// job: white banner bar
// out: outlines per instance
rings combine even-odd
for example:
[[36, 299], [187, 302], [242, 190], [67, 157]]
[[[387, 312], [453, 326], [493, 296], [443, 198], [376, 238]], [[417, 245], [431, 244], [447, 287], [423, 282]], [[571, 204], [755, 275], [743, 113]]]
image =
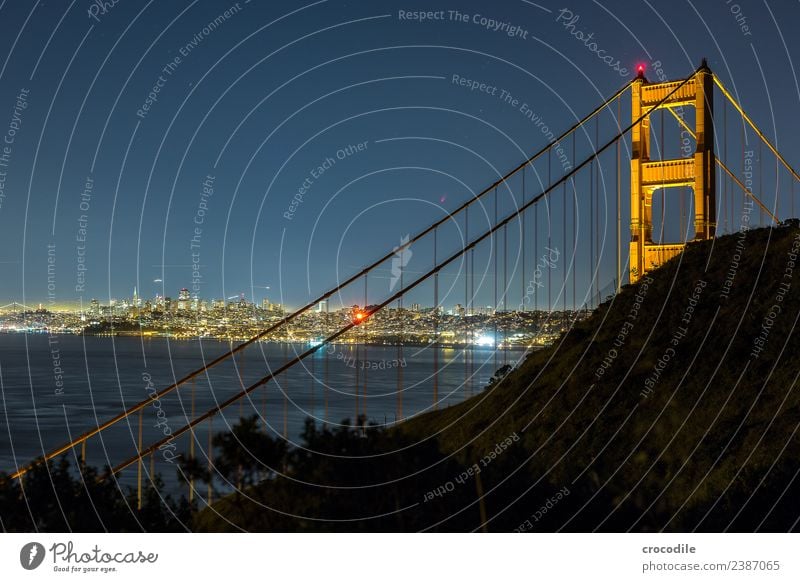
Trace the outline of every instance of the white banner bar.
[[765, 581], [800, 580], [798, 549], [800, 538], [787, 534], [483, 534], [84, 534], [32, 535], [7, 533], [0, 538], [0, 562], [4, 580], [84, 579], [125, 581], [198, 579], [223, 582], [256, 579], [345, 582], [361, 579], [404, 582], [434, 579], [433, 575], [460, 582], [539, 580], [614, 580], [750, 580]]

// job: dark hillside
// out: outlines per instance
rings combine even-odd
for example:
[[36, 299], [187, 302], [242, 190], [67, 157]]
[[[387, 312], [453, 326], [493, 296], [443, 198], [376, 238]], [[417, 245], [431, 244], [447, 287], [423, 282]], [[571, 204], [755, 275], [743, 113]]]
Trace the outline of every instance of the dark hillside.
[[[792, 526], [800, 513], [786, 488], [800, 466], [797, 431], [800, 420], [800, 394], [796, 387], [800, 339], [796, 332], [800, 307], [800, 263], [795, 265], [800, 244], [800, 230], [792, 226], [721, 237], [712, 243], [691, 244], [686, 252], [640, 283], [626, 287], [619, 296], [601, 306], [591, 318], [580, 323], [552, 348], [534, 354], [496, 387], [464, 404], [408, 422], [403, 429], [418, 438], [435, 434], [445, 452], [458, 451], [473, 438], [472, 449], [487, 450], [511, 432], [523, 434], [525, 452], [530, 458], [522, 469], [532, 485], [540, 480], [555, 491], [565, 486], [576, 489], [583, 502], [594, 496], [589, 505], [566, 503], [547, 520], [550, 527], [584, 530], [599, 526], [608, 529], [754, 529], [766, 518], [762, 527], [784, 530]], [[515, 514], [496, 518], [508, 526], [529, 510], [494, 508], [495, 512]], [[509, 495], [499, 495], [505, 505]]]
[[797, 528], [800, 457], [797, 429], [800, 418], [800, 392], [796, 388], [800, 340], [795, 332], [800, 311], [800, 266], [795, 264], [800, 243], [800, 230], [794, 225], [750, 231], [688, 246], [685, 253], [599, 307], [593, 316], [579, 323], [550, 348], [536, 352], [501, 381], [464, 403], [410, 420], [394, 430], [323, 432], [310, 425], [305, 438], [308, 449], [289, 451], [282, 463], [284, 472], [201, 513], [195, 524], [199, 530], [384, 530], [593, 531], [787, 530]]

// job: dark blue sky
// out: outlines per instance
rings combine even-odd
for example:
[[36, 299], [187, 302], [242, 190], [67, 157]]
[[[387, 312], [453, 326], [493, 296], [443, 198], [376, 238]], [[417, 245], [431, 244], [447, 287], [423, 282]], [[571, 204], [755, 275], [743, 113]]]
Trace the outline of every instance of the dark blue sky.
[[[192, 287], [193, 260], [201, 276], [200, 296], [207, 298], [244, 294], [297, 306], [469, 198], [546, 142], [543, 136], [519, 111], [499, 97], [503, 89], [529, 104], [557, 134], [629, 80], [637, 63], [660, 61], [669, 79], [689, 74], [704, 58], [791, 162], [800, 163], [796, 61], [800, 56], [794, 25], [800, 20], [798, 2], [573, 2], [566, 4], [512, 0], [493, 2], [269, 2], [253, 1], [141, 2], [122, 0], [101, 10], [93, 1], [0, 3], [0, 134], [15, 127], [0, 202], [0, 301], [47, 302], [48, 245], [54, 245], [55, 282], [51, 289], [60, 303], [129, 296], [136, 285], [145, 298], [158, 292], [175, 297], [181, 287]], [[413, 273], [425, 268], [427, 249], [419, 248], [407, 266]], [[435, 10], [442, 19], [419, 22], [408, 19], [407, 12]], [[453, 75], [487, 84], [486, 91], [472, 90], [453, 82]], [[632, 73], [622, 74], [602, 61], [593, 49], [602, 51]], [[570, 32], [593, 33], [591, 47]], [[306, 183], [302, 203], [292, 205], [294, 195]], [[375, 301], [389, 289], [385, 280], [374, 293]], [[92, 196], [80, 206], [88, 178]], [[610, 271], [600, 276], [601, 287], [614, 277]], [[23, 89], [27, 106], [14, 108]], [[565, 28], [567, 12], [580, 18]], [[602, 218], [605, 241], [612, 223]], [[454, 17], [451, 9], [467, 15], [467, 23]], [[495, 31], [480, 16], [498, 22]], [[562, 236], [557, 224], [550, 235]]]

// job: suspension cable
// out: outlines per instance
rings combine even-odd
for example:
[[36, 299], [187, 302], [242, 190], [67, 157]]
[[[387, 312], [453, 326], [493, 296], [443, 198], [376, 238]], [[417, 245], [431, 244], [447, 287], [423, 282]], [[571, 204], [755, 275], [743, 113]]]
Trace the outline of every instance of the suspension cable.
[[103, 423], [83, 433], [69, 442], [48, 452], [29, 466], [18, 469], [10, 478], [17, 478], [26, 473], [31, 466], [50, 460], [71, 449], [133, 414], [144, 408], [154, 400], [159, 399], [224, 361], [235, 354], [270, 334], [298, 317], [321, 302], [327, 300], [365, 274], [373, 270], [394, 256], [397, 252], [401, 252], [428, 234], [495, 188], [503, 184], [511, 177], [554, 147], [558, 143], [577, 130], [630, 87], [633, 81], [632, 79], [580, 121], [576, 123], [561, 135], [482, 191], [450, 213], [423, 230], [396, 249], [373, 262], [341, 283], [251, 338], [183, 377], [146, 400], [141, 401]]
[[723, 85], [716, 75], [713, 75], [714, 82], [719, 87], [723, 94], [737, 110], [742, 117], [752, 128], [763, 142], [781, 162], [793, 176], [796, 180], [800, 181], [800, 176], [792, 167], [755, 124], [749, 116], [744, 111], [733, 97]]
[[[778, 218], [773, 214], [752, 190], [747, 188], [741, 181], [726, 165], [726, 164], [715, 155], [715, 162], [743, 191], [745, 195], [750, 196], [758, 205], [763, 211], [767, 213], [776, 224], [780, 222]], [[690, 134], [693, 139], [696, 139], [696, 135], [680, 117], [670, 108], [667, 108], [679, 122], [686, 131]]]
[[[401, 299], [404, 295], [447, 266], [488, 238], [492, 236], [506, 225], [523, 214], [528, 207], [534, 206], [558, 187], [597, 158], [602, 153], [622, 138], [647, 117], [646, 112], [621, 131], [579, 164], [526, 203], [519, 207], [462, 248], [406, 286], [401, 285], [399, 290], [371, 309], [366, 309], [362, 322], [368, 320], [371, 316], [396, 300]], [[320, 342], [299, 354], [279, 368], [258, 380], [244, 391], [229, 398], [182, 427], [176, 430], [168, 437], [163, 438], [112, 469], [112, 474], [116, 474], [136, 462], [141, 458], [155, 451], [164, 444], [180, 436], [205, 420], [212, 417], [259, 387], [267, 383], [296, 364], [354, 328], [357, 324], [352, 321]], [[682, 81], [655, 106], [658, 107], [669, 99], [694, 77], [695, 72]]]
[[[562, 140], [580, 127], [626, 90], [634, 81], [630, 81], [580, 122], [500, 179], [447, 216], [422, 231], [399, 248], [382, 257], [305, 306], [284, 317], [278, 322], [156, 394], [155, 398], [160, 398], [294, 319], [322, 301], [326, 300], [342, 289], [412, 244], [493, 189], [502, 184], [510, 177], [546, 152], [550, 153], [554, 143]], [[616, 143], [634, 127], [639, 124], [648, 116], [649, 112], [642, 115], [581, 163], [543, 191], [459, 251], [427, 273], [399, 291], [365, 314], [365, 319], [409, 291], [478, 244], [517, 217], [527, 208], [534, 205], [595, 159], [610, 146]], [[262, 378], [245, 390], [213, 408], [164, 439], [144, 450], [139, 450], [136, 456], [113, 469], [116, 473], [154, 451], [168, 440], [174, 439], [204, 420], [212, 418], [215, 414], [269, 381], [295, 364], [341, 336], [354, 327], [355, 323], [351, 322], [316, 345], [288, 361], [277, 370]], [[70, 442], [49, 452], [32, 463], [12, 474], [10, 478], [19, 478], [34, 466], [47, 461], [72, 448], [116, 423], [147, 406], [154, 398], [148, 398], [74, 439]], [[697, 70], [672, 89], [656, 107], [664, 103], [694, 77]], [[745, 114], [741, 112], [762, 138], [797, 179], [797, 174], [763, 136]]]

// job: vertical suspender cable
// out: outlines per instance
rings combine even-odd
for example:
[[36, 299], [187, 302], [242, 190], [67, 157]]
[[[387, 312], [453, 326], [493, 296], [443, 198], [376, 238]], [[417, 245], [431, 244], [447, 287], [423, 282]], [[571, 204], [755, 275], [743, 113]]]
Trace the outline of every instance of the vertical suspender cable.
[[[469, 331], [470, 336], [469, 347], [469, 386], [470, 394], [473, 394], [475, 371], [475, 358], [474, 353], [475, 337], [474, 322], [470, 316]], [[474, 317], [475, 307], [474, 309], [475, 297], [475, 262], [474, 258], [475, 248], [473, 247], [470, 252], [470, 276], [469, 280], [470, 290], [470, 312]]]
[[[371, 317], [361, 322], [363, 346], [363, 360], [364, 364], [362, 397], [363, 401], [361, 409], [361, 413], [365, 418], [365, 423], [368, 412], [367, 407], [368, 372], [368, 345], [369, 337], [367, 331], [367, 325], [369, 324]], [[364, 274], [364, 308], [365, 312], [368, 312], [368, 274]]]
[[[665, 178], [665, 166], [662, 164], [661, 171], [662, 178], [661, 199], [661, 215], [660, 238], [659, 243], [663, 244], [664, 240], [664, 233], [666, 221], [666, 197], [664, 184], [663, 182]], [[665, 155], [664, 148], [665, 144], [664, 137], [664, 110], [663, 107], [660, 111], [660, 152], [659, 156], [661, 160], [665, 159]]]
[[[247, 387], [243, 376], [245, 360], [246, 350], [243, 350], [240, 357], [241, 363], [237, 365], [235, 355], [231, 358], [235, 366], [240, 384], [241, 389], [243, 390]], [[240, 399], [239, 404], [239, 416], [240, 420], [243, 416], [244, 399]]]
[[[742, 120], [742, 125], [740, 133], [741, 151], [742, 167], [742, 171], [744, 171], [745, 161], [745, 129], [744, 120]], [[744, 213], [744, 205], [746, 198], [746, 194], [742, 193], [742, 198], [743, 206], [742, 210]], [[732, 228], [736, 228], [732, 224]]]
[[[324, 372], [323, 395], [323, 405], [324, 409], [323, 416], [323, 422], [328, 422], [328, 393], [329, 371], [329, 351], [326, 349], [324, 353]], [[326, 336], [330, 334], [329, 309], [329, 300], [325, 300], [325, 306], [326, 312], [325, 316]]]
[[[730, 187], [730, 194], [728, 206], [728, 212], [730, 216], [729, 227], [729, 232], [736, 232], [736, 226], [734, 220], [735, 197], [736, 193], [733, 184], [732, 179], [729, 183]], [[725, 160], [726, 164], [728, 163], [728, 160]]]
[[503, 364], [507, 365], [508, 334], [507, 323], [507, 305], [508, 283], [507, 269], [508, 263], [508, 238], [507, 223], [503, 228], [504, 247], [503, 292], [502, 298], [503, 310], [502, 320], [504, 344], [503, 351]]
[[[524, 312], [525, 310], [526, 286], [526, 251], [525, 247], [526, 235], [526, 219], [524, 210], [521, 219], [521, 295], [520, 310]], [[528, 167], [524, 167], [522, 173], [522, 204], [524, 207], [526, 200], [525, 175]]]
[[[284, 376], [283, 397], [283, 435], [284, 439], [288, 439], [288, 401], [289, 379], [289, 372], [287, 371]], [[284, 343], [283, 355], [284, 353], [284, 363], [288, 362], [287, 350], [288, 346]]]
[[[548, 197], [545, 201], [547, 213], [547, 218], [548, 226], [547, 224], [548, 241], [547, 250], [553, 247], [551, 242], [552, 230], [551, 207]], [[552, 268], [547, 268], [548, 280], [548, 317], [552, 310], [551, 294], [552, 294], [551, 284], [552, 276], [551, 278]], [[551, 173], [551, 148], [548, 151], [548, 187], [552, 186]]]
[[563, 256], [564, 258], [562, 262], [562, 309], [566, 312], [567, 302], [567, 255], [566, 251], [567, 247], [566, 243], [567, 239], [567, 182], [565, 181], [562, 186], [562, 215], [562, 250], [559, 256]]
[[289, 375], [288, 370], [284, 378], [283, 411], [283, 435], [285, 439], [288, 439], [288, 399], [289, 379]]
[[595, 213], [594, 200], [594, 168], [596, 159], [592, 159], [589, 165], [589, 187], [590, 209], [588, 222], [590, 227], [589, 238], [589, 259], [588, 263], [589, 267], [588, 293], [590, 298], [588, 303], [590, 308], [594, 308], [594, 258], [595, 254], [594, 247], [594, 217]]
[[[596, 172], [595, 177], [595, 186], [594, 190], [595, 196], [595, 207], [596, 211], [595, 220], [595, 251], [596, 255], [595, 264], [595, 268], [596, 276], [594, 277], [595, 287], [595, 295], [598, 306], [600, 304], [599, 289], [600, 264], [601, 260], [600, 249], [600, 193], [599, 179], [601, 170], [600, 163], [599, 154], [597, 154], [595, 168]], [[595, 144], [599, 143], [599, 118], [595, 117]]]
[[[759, 177], [759, 195], [762, 196], [764, 195], [763, 184], [763, 174], [762, 145], [763, 143], [760, 139], [759, 144], [759, 171], [758, 169]], [[763, 209], [759, 208], [759, 227], [763, 227], [763, 218], [764, 216]]]
[[[140, 457], [137, 464], [137, 509], [142, 510], [142, 469], [143, 459]], [[143, 409], [140, 409], [138, 413], [138, 448], [137, 453], [141, 453], [143, 445]]]
[[572, 238], [571, 236], [572, 244], [571, 264], [570, 267], [572, 282], [572, 306], [573, 312], [577, 310], [576, 276], [577, 256], [577, 216], [578, 208], [577, 190], [575, 184], [574, 179], [571, 179], [572, 203]]
[[[467, 386], [469, 378], [469, 366], [468, 357], [469, 337], [469, 326], [471, 322], [471, 304], [470, 287], [471, 283], [470, 272], [470, 264], [467, 256], [465, 254], [464, 259], [464, 295], [465, 299], [463, 328], [464, 332], [464, 349], [463, 353], [464, 361], [464, 371], [463, 394], [465, 399], [467, 395]], [[464, 245], [466, 245], [469, 239], [469, 206], [465, 211], [465, 234]]]
[[[727, 234], [731, 232], [729, 223], [728, 222], [728, 213], [727, 208], [729, 179], [726, 173], [721, 177], [723, 178], [724, 190], [722, 200], [722, 214], [724, 218], [724, 230]], [[724, 162], [728, 164], [728, 156], [727, 151], [728, 147], [727, 132], [727, 99], [723, 99], [723, 129], [722, 133], [723, 139], [723, 152]]]
[[567, 185], [567, 181], [564, 181], [562, 189], [562, 250], [559, 256], [563, 256], [564, 258], [562, 266], [562, 294], [563, 298], [562, 303], [562, 307], [566, 312], [567, 300], [567, 266], [568, 262], [566, 258], [567, 256]]
[[775, 185], [775, 210], [774, 212], [775, 216], [780, 217], [780, 164], [778, 159], [776, 159]]
[[208, 474], [207, 503], [210, 507], [212, 503], [212, 484], [213, 476], [212, 472], [213, 466], [213, 451], [212, 447], [213, 443], [213, 415], [209, 417], [208, 423], [207, 446], [207, 468]]
[[310, 416], [315, 419], [315, 384], [316, 380], [315, 371], [315, 357], [311, 356], [310, 369]]
[[[498, 247], [499, 234], [496, 230], [492, 235], [492, 254], [494, 266], [494, 280], [493, 303], [493, 343], [494, 351], [493, 356], [494, 370], [498, 369], [498, 344], [497, 340], [498, 336], [497, 329], [498, 305], [498, 262], [499, 258]], [[495, 187], [494, 196], [494, 220], [493, 225], [496, 225], [498, 221], [498, 191]]]
[[[195, 395], [196, 381], [193, 377], [191, 387], [191, 417], [193, 421], [196, 413], [196, 400]], [[190, 435], [189, 459], [193, 461], [195, 458], [195, 430], [192, 428]], [[192, 476], [189, 482], [189, 502], [191, 503], [194, 498], [194, 477]]]
[[[539, 203], [533, 204], [534, 210], [534, 227], [533, 231], [534, 249], [533, 263], [534, 267], [534, 277], [535, 275], [536, 264], [538, 263], [538, 228], [539, 224], [538, 217], [538, 211]], [[537, 313], [539, 309], [538, 300], [538, 285], [534, 285], [533, 298], [533, 308]], [[538, 321], [538, 314], [537, 319]]]
[[[404, 323], [405, 321], [403, 295], [398, 296], [398, 314], [400, 318], [400, 336], [398, 344], [398, 362], [402, 362], [404, 350]], [[403, 370], [402, 366], [397, 365], [397, 381], [398, 385], [397, 390], [397, 421], [402, 420], [404, 415], [403, 406], [403, 391], [404, 387]], [[404, 289], [404, 269], [400, 269], [400, 289]]]
[[[360, 393], [361, 377], [360, 373], [361, 363], [361, 346], [359, 341], [361, 337], [360, 330], [358, 328], [353, 330], [353, 334], [355, 347], [355, 379], [354, 383], [355, 395], [355, 414], [353, 426], [358, 427], [358, 420], [360, 416]], [[362, 307], [365, 311], [366, 306]]]
[[[616, 292], [619, 293], [621, 288], [621, 168], [620, 164], [621, 160], [621, 140], [618, 140], [616, 146], [616, 188], [617, 192], [616, 209], [617, 218], [616, 223]], [[617, 96], [617, 124], [620, 128], [621, 116], [621, 97]]]
[[[570, 182], [572, 193], [572, 254], [571, 265], [572, 287], [572, 310], [576, 311], [576, 271], [577, 249], [577, 208], [578, 204], [577, 195], [574, 178], [570, 178]], [[572, 135], [572, 163], [574, 163], [576, 154], [576, 136]]]
[[[267, 386], [270, 384], [268, 383], [263, 386], [262, 399], [263, 419], [265, 427], [268, 425], [267, 416], [268, 408], [267, 404], [268, 402], [268, 393]], [[268, 369], [269, 367], [269, 362], [267, 361]]]
[[[438, 289], [439, 281], [439, 275], [438, 270], [434, 275], [434, 340], [433, 344], [434, 352], [433, 402], [434, 409], [438, 409], [438, 398], [439, 350], [439, 293]], [[438, 266], [437, 248], [438, 250], [438, 228], [434, 230], [434, 253], [434, 266]], [[400, 366], [400, 362], [398, 362], [398, 367]]]

